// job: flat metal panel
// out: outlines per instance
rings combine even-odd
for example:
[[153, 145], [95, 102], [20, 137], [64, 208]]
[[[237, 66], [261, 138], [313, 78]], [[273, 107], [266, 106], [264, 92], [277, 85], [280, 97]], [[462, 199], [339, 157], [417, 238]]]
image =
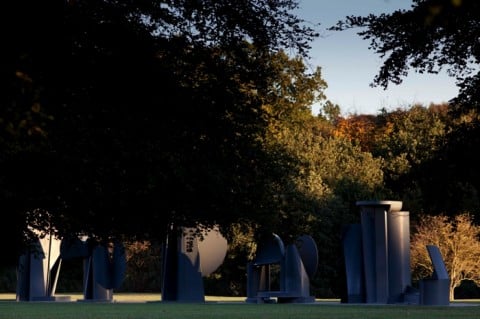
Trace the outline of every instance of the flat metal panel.
[[344, 227], [342, 236], [343, 252], [345, 263], [346, 277], [347, 303], [361, 303], [365, 302], [365, 285], [363, 261], [362, 246], [362, 233], [360, 224], [351, 224]]

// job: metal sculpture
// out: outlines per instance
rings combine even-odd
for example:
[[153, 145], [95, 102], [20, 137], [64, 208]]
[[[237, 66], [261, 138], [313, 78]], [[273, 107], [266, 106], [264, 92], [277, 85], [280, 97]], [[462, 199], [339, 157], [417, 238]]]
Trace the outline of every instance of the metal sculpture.
[[62, 242], [62, 259], [83, 258], [83, 300], [78, 301], [104, 301], [109, 302], [113, 301], [113, 289], [120, 287], [125, 275], [126, 267], [126, 263], [125, 250], [123, 244], [119, 242], [111, 242], [105, 245], [95, 244], [90, 243], [86, 237], [66, 240]]
[[180, 227], [178, 228], [172, 227], [163, 248], [163, 259], [162, 292], [161, 297], [163, 301], [190, 302], [205, 302], [203, 278], [209, 275], [217, 269], [223, 262], [226, 255], [228, 245], [226, 240], [216, 228], [199, 234], [195, 228]]
[[[400, 303], [404, 301], [405, 295], [411, 287], [410, 258], [409, 212], [401, 211], [402, 201], [360, 201], [355, 204], [360, 207], [361, 219], [361, 225], [351, 225], [345, 229], [343, 236], [344, 255], [347, 275], [347, 302], [385, 303]], [[359, 243], [361, 243], [361, 249], [359, 254]]]
[[51, 301], [64, 300], [69, 298], [63, 297], [58, 297], [54, 296], [61, 266], [60, 249], [60, 240], [55, 237], [51, 234], [43, 237], [40, 235], [27, 252], [20, 256], [17, 271], [16, 301]]
[[[255, 259], [247, 265], [247, 297], [246, 302], [251, 303], [268, 303], [272, 302], [285, 303], [308, 303], [316, 301], [314, 297], [310, 295], [310, 279], [316, 272], [318, 265], [318, 250], [314, 240], [311, 236], [305, 235], [298, 238], [295, 244], [290, 244], [285, 247], [283, 242], [278, 235], [274, 234], [271, 238], [263, 242], [259, 245]], [[272, 266], [280, 266], [279, 281], [279, 286], [277, 290], [273, 288], [271, 280], [271, 270]]]
[[51, 234], [46, 236], [39, 236], [28, 252], [20, 256], [17, 271], [17, 301], [65, 301], [71, 298], [67, 296], [58, 297], [54, 296], [60, 272], [60, 267], [63, 260], [75, 258], [83, 258], [84, 267], [83, 286], [84, 301], [113, 301], [113, 288], [118, 288], [123, 280], [126, 267], [125, 251], [121, 243], [111, 243], [108, 247], [101, 245], [89, 243], [86, 237], [59, 240]]
[[420, 293], [420, 304], [425, 305], [450, 305], [449, 295], [450, 283], [450, 278], [442, 257], [441, 253], [438, 247], [434, 245], [427, 245], [426, 247], [433, 266], [433, 272], [431, 277], [422, 279], [419, 281]]
[[401, 211], [402, 201], [360, 201], [355, 204], [360, 207], [361, 219], [361, 224], [353, 224], [345, 226], [342, 239], [343, 243], [346, 275], [346, 296], [343, 302], [352, 303], [371, 303], [390, 304], [395, 303], [430, 304], [445, 305], [445, 289], [448, 301], [448, 274], [443, 266], [443, 261], [437, 249], [433, 247], [427, 247], [434, 267], [439, 270], [434, 273], [433, 278], [420, 281], [420, 293], [411, 286], [409, 212]]

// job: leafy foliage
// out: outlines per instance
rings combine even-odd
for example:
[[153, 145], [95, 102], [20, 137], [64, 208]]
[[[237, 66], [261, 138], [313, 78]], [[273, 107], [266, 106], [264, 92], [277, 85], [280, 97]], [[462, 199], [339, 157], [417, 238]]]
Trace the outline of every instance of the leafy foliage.
[[450, 300], [454, 300], [454, 289], [460, 286], [461, 282], [465, 280], [469, 280], [474, 282], [478, 285], [480, 282], [480, 267], [478, 260], [480, 257], [480, 227], [474, 224], [471, 214], [467, 213], [462, 213], [451, 219], [444, 215], [438, 215], [434, 216], [424, 215], [416, 225], [412, 233], [411, 250], [411, 263], [413, 271], [413, 278], [417, 280], [430, 276], [433, 270], [431, 263], [426, 250], [426, 245], [438, 245], [450, 277]]
[[[330, 28], [339, 31], [351, 28], [357, 28], [359, 37], [370, 42], [370, 48], [383, 59], [382, 66], [372, 82], [371, 86], [380, 86], [386, 89], [390, 83], [400, 84], [409, 72], [427, 73], [436, 73], [443, 70], [456, 79], [460, 94], [451, 100], [448, 107], [454, 117], [450, 123], [446, 122], [444, 142], [434, 145], [432, 150], [439, 149], [437, 153], [431, 152], [430, 160], [424, 157], [419, 159], [423, 162], [412, 173], [411, 178], [404, 182], [410, 183], [415, 180], [422, 180], [422, 189], [428, 191], [422, 195], [415, 184], [409, 196], [424, 197], [425, 201], [424, 206], [428, 206], [441, 199], [446, 199], [440, 205], [434, 206], [434, 210], [459, 211], [463, 208], [454, 202], [467, 202], [467, 196], [475, 199], [467, 205], [469, 209], [478, 210], [478, 162], [477, 152], [479, 123], [477, 118], [480, 96], [478, 88], [480, 57], [478, 47], [479, 27], [477, 18], [480, 11], [479, 3], [472, 0], [414, 0], [409, 10], [398, 10], [389, 14], [358, 16], [349, 16]], [[423, 156], [412, 149], [409, 153], [398, 154], [386, 162], [391, 173], [386, 172], [386, 177], [390, 176], [396, 181], [387, 183], [397, 192], [406, 187], [406, 183], [400, 186], [400, 175], [411, 170], [413, 157]], [[418, 141], [412, 140], [412, 147], [418, 148]], [[459, 126], [467, 118], [471, 120]], [[405, 144], [399, 148], [409, 149]], [[462, 198], [457, 201], [453, 198]]]
[[125, 278], [119, 290], [134, 292], [156, 291], [157, 292], [161, 291], [161, 266], [162, 262], [161, 255], [161, 248], [149, 242], [138, 242], [127, 243], [125, 246], [126, 258], [126, 269]]
[[478, 2], [471, 0], [458, 1], [454, 0], [414, 0], [410, 10], [398, 10], [390, 14], [371, 15], [365, 16], [348, 16], [344, 21], [340, 21], [331, 29], [340, 30], [348, 28], [363, 28], [357, 34], [364, 39], [370, 41], [370, 48], [384, 58], [384, 62], [372, 84], [387, 88], [390, 81], [396, 84], [402, 83], [402, 78], [406, 76], [411, 68], [420, 73], [426, 72], [436, 73], [443, 68], [447, 68], [448, 72], [467, 87], [473, 88], [474, 83], [466, 77], [476, 71], [473, 66], [479, 62], [480, 54], [476, 45], [479, 32], [477, 17], [480, 8]]
[[45, 5], [35, 1], [22, 0], [3, 10], [2, 29], [8, 33], [2, 46], [10, 63], [2, 72], [0, 78], [3, 87], [8, 88], [2, 96], [0, 145], [2, 149], [0, 183], [2, 204], [11, 213], [13, 224], [1, 237], [20, 242], [28, 219], [37, 221], [44, 210], [50, 214], [49, 223], [60, 237], [80, 233], [103, 240], [124, 236], [136, 239], [162, 239], [170, 223], [196, 225], [228, 224], [240, 218], [249, 219], [270, 212], [261, 209], [265, 191], [264, 175], [274, 170], [272, 159], [262, 148], [261, 141], [267, 126], [259, 97], [265, 94], [275, 71], [270, 68], [270, 54], [287, 48], [305, 57], [316, 33], [290, 12], [298, 6], [296, 1], [278, 1], [252, 0], [232, 2], [158, 1], [68, 1]]
[[397, 110], [389, 113], [385, 112], [378, 117], [378, 121], [382, 123], [381, 129], [375, 136], [374, 148], [372, 150], [373, 156], [384, 158], [382, 170], [384, 172], [386, 185], [388, 189], [397, 194], [402, 194], [406, 198], [410, 197], [418, 191], [417, 183], [419, 182], [422, 171], [418, 169], [420, 165], [434, 158], [436, 153], [443, 145], [446, 132], [446, 115], [444, 113], [418, 105], [414, 105], [408, 110]]

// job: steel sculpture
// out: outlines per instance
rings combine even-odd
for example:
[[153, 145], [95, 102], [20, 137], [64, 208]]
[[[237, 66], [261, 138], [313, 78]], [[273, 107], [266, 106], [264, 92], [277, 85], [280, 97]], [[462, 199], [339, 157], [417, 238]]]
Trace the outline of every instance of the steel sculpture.
[[164, 244], [163, 249], [163, 259], [162, 292], [161, 297], [162, 301], [187, 302], [194, 303], [201, 302], [205, 302], [203, 278], [209, 275], [217, 269], [223, 262], [227, 252], [228, 244], [226, 240], [217, 229], [212, 229], [202, 233], [198, 233], [196, 228], [180, 227], [172, 227]]
[[31, 246], [27, 252], [20, 256], [17, 268], [17, 278], [16, 301], [52, 301], [65, 300], [69, 298], [55, 296], [55, 292], [61, 267], [60, 248], [60, 240], [51, 234], [44, 236], [39, 236]]
[[81, 258], [83, 262], [83, 300], [78, 301], [86, 301], [109, 302], [113, 301], [113, 290], [120, 287], [123, 281], [126, 269], [126, 261], [125, 250], [123, 244], [115, 241], [106, 244], [90, 243], [87, 237], [80, 237], [69, 239], [62, 242], [62, 259]]
[[[310, 280], [316, 272], [318, 265], [318, 250], [315, 242], [312, 237], [308, 235], [304, 235], [298, 238], [295, 244], [290, 244], [285, 247], [283, 242], [278, 235], [273, 234], [271, 238], [260, 243], [254, 260], [247, 264], [247, 303], [310, 303], [315, 301], [315, 297], [310, 295]], [[279, 267], [279, 282], [276, 288], [272, 285], [272, 267]]]
[[346, 294], [341, 302], [354, 303], [365, 303], [388, 304], [400, 303], [417, 304], [442, 305], [447, 304], [448, 296], [449, 279], [437, 246], [427, 246], [435, 271], [433, 277], [420, 281], [420, 291], [412, 287], [410, 265], [410, 247], [409, 212], [401, 211], [402, 201], [360, 201], [355, 204], [360, 208], [361, 218], [361, 224], [353, 224], [345, 226], [342, 238], [346, 277]]

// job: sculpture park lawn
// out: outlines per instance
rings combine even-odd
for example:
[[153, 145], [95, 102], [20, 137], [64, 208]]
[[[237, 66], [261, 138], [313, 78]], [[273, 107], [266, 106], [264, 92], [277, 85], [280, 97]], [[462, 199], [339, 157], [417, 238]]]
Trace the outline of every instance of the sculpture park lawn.
[[423, 319], [427, 318], [432, 319], [480, 319], [480, 301], [454, 302], [449, 306], [390, 305], [369, 305], [342, 304], [337, 301], [319, 301], [309, 304], [257, 304], [245, 303], [243, 298], [220, 298], [218, 302], [213, 298], [206, 298], [206, 303], [181, 303], [156, 301], [159, 295], [150, 295], [142, 294], [137, 297], [132, 294], [118, 299], [114, 298], [115, 302], [78, 302], [74, 300], [67, 302], [17, 302], [13, 299], [5, 298], [0, 293], [0, 319], [158, 319], [269, 319]]

